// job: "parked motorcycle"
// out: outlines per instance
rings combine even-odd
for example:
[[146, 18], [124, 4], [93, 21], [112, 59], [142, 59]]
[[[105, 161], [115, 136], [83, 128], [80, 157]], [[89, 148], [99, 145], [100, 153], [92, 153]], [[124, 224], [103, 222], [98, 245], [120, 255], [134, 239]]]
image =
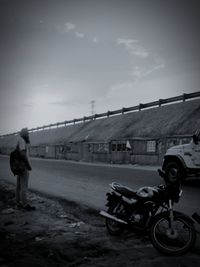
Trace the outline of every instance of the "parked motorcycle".
[[106, 227], [109, 233], [113, 235], [119, 235], [127, 228], [149, 232], [152, 243], [158, 250], [166, 254], [177, 255], [183, 254], [187, 251], [194, 245], [196, 238], [196, 233], [194, 230], [194, 222], [190, 217], [182, 213], [173, 210], [173, 204], [178, 202], [182, 193], [179, 181], [169, 182], [164, 172], [157, 170], [166, 183], [161, 185], [152, 187], [148, 186], [142, 187], [135, 191], [128, 187], [114, 182], [110, 186], [111, 192], [107, 193], [107, 201], [106, 206], [108, 207], [107, 211], [101, 211], [100, 214], [105, 217]]

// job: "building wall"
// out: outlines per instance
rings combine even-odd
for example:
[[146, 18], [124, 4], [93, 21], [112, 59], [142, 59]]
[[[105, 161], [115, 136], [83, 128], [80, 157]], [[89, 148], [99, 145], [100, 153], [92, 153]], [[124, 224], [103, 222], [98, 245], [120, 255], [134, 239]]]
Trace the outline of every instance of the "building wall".
[[[52, 145], [48, 145], [30, 146], [30, 156], [35, 157], [50, 158], [71, 160], [80, 161], [80, 160], [90, 162], [101, 162], [117, 164], [139, 164], [160, 165], [162, 164], [163, 158], [167, 149], [175, 145], [179, 145], [189, 143], [192, 137], [186, 136], [184, 137], [168, 137], [160, 139], [140, 139], [118, 140], [113, 140], [109, 142], [74, 142]], [[1, 147], [0, 153], [9, 155], [14, 148], [10, 147]]]
[[48, 158], [56, 158], [56, 147], [51, 145], [47, 145], [45, 148], [45, 157]]

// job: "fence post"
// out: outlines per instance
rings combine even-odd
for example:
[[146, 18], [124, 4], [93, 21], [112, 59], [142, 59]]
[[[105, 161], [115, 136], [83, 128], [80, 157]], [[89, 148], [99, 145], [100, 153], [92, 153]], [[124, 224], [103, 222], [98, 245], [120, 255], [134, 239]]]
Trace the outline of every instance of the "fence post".
[[182, 100], [184, 103], [187, 97], [187, 94], [184, 93], [182, 96]]
[[141, 102], [139, 105], [139, 110], [140, 112], [143, 107], [143, 104]]
[[122, 113], [123, 115], [126, 110], [123, 106], [121, 113]]

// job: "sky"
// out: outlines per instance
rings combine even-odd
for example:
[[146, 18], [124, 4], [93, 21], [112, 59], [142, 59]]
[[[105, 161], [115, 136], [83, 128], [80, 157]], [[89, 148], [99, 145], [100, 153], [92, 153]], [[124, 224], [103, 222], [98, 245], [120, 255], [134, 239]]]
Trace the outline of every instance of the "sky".
[[[94, 113], [99, 113], [132, 106], [178, 95], [200, 91], [200, 48], [200, 0], [16, 0], [0, 0], [0, 135], [15, 132], [24, 127], [31, 128], [90, 115]], [[92, 109], [91, 105], [93, 99], [96, 103]]]

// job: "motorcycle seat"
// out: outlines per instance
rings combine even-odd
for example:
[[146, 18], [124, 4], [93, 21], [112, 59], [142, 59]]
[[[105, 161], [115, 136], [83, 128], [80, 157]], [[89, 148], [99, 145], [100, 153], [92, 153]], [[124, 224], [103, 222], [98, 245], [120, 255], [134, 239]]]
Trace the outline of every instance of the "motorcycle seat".
[[130, 188], [126, 186], [124, 186], [120, 184], [114, 183], [113, 185], [113, 189], [115, 189], [115, 191], [128, 198], [131, 198], [136, 197], [136, 191], [134, 191]]

